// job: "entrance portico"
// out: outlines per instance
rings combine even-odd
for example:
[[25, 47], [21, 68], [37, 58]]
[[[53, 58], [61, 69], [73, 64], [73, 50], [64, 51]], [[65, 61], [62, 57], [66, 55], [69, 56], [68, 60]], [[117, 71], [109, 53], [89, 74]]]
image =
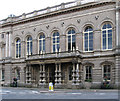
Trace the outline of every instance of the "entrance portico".
[[82, 74], [80, 73], [82, 73], [81, 64], [79, 58], [71, 57], [73, 58], [59, 59], [53, 59], [41, 61], [40, 60], [32, 61], [34, 60], [28, 61], [28, 63], [26, 69], [26, 83], [31, 84], [32, 86], [36, 85], [38, 87], [48, 87], [49, 83], [52, 82], [54, 86], [54, 87], [58, 88], [60, 88], [58, 87], [63, 88], [68, 86], [69, 89], [69, 87], [71, 88], [77, 86], [81, 83]]

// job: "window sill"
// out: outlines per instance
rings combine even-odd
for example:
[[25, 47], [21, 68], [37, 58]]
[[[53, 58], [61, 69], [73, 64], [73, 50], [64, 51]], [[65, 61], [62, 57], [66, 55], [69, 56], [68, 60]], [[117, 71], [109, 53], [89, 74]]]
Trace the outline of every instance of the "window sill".
[[83, 51], [83, 53], [93, 53], [95, 51]]
[[101, 51], [105, 52], [106, 51], [112, 51], [114, 49], [102, 49]]

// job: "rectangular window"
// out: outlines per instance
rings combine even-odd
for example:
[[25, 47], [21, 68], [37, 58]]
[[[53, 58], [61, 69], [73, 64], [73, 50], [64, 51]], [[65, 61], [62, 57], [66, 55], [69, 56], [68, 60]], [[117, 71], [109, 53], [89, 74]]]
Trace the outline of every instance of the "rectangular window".
[[111, 66], [109, 65], [104, 65], [104, 67], [103, 71], [104, 69], [103, 74], [103, 79], [106, 80], [104, 79], [110, 80], [111, 72]]
[[86, 76], [85, 81], [87, 82], [91, 82], [92, 80], [92, 66], [86, 66]]

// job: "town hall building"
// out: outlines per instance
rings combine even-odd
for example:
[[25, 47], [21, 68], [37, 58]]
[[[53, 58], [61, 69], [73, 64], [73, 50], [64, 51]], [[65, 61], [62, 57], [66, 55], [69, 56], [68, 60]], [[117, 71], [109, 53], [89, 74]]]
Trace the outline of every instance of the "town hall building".
[[52, 82], [55, 88], [100, 88], [106, 78], [112, 88], [117, 88], [119, 84], [120, 74], [119, 76], [120, 66], [120, 1], [118, 0], [77, 0], [72, 2], [64, 3], [43, 9], [34, 11], [26, 14], [24, 12], [21, 16], [16, 16], [12, 15], [9, 17], [0, 21], [0, 84], [3, 86], [10, 86], [13, 82], [14, 78], [17, 78], [18, 86], [31, 87], [48, 87], [49, 83]]

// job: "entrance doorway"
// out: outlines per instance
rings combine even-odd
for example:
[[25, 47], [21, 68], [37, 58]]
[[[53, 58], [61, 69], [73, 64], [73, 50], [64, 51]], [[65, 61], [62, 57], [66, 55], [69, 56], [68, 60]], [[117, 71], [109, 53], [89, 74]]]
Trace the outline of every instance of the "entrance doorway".
[[50, 64], [48, 65], [47, 63], [46, 68], [47, 73], [46, 71], [47, 74], [47, 78], [46, 78], [48, 85], [51, 81], [52, 82], [54, 86], [55, 82], [55, 64]]

